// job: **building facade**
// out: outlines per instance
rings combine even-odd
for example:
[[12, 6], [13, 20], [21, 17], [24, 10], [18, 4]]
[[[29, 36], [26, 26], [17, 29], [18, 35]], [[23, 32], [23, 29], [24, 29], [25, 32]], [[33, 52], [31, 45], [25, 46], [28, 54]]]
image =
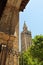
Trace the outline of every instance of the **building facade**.
[[27, 51], [27, 50], [32, 44], [32, 40], [31, 31], [29, 31], [25, 23], [24, 22], [23, 30], [21, 34], [21, 52]]
[[[19, 38], [19, 12], [24, 10], [25, 7], [29, 1], [30, 0], [0, 0], [0, 65], [19, 65], [19, 56], [18, 58], [19, 54], [18, 51], [19, 53], [19, 40], [18, 42]], [[17, 35], [15, 36], [14, 32], [15, 34], [15, 31]]]

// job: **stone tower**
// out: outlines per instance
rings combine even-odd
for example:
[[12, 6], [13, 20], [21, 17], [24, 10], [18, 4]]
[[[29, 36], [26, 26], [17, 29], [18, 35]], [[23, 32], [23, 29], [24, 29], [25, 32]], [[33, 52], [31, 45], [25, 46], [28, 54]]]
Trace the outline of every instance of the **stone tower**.
[[[18, 61], [19, 57], [19, 52], [18, 54], [19, 50], [19, 46], [18, 42], [20, 41], [18, 41], [19, 39], [18, 35], [19, 37], [19, 12], [24, 10], [25, 7], [29, 1], [30, 0], [0, 0], [0, 65], [18, 65], [19, 63], [19, 59]], [[16, 36], [15, 34], [16, 31]]]
[[25, 23], [24, 22], [23, 31], [21, 34], [21, 52], [25, 51], [31, 46], [32, 42], [31, 32], [29, 31], [28, 30], [28, 29]]

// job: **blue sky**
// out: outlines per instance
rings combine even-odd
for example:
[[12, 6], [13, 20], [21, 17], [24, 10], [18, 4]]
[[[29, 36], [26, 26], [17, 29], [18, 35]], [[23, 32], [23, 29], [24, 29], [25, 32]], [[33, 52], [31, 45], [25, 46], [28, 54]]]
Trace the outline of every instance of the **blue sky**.
[[24, 12], [20, 12], [19, 15], [19, 20], [20, 24], [19, 22], [20, 26], [20, 32], [21, 32], [23, 27], [24, 21], [25, 21], [28, 27], [28, 30], [31, 30], [32, 34], [32, 37], [34, 37], [34, 36], [39, 34], [43, 34], [43, 0], [30, 0], [30, 2], [29, 2], [24, 10]]

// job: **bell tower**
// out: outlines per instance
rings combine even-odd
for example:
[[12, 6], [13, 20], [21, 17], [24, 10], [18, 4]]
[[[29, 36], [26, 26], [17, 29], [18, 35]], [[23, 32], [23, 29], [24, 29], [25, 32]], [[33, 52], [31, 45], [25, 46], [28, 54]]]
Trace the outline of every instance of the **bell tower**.
[[32, 42], [32, 40], [31, 31], [29, 31], [27, 26], [25, 22], [24, 23], [23, 30], [21, 34], [21, 52], [27, 51], [27, 49], [31, 46]]

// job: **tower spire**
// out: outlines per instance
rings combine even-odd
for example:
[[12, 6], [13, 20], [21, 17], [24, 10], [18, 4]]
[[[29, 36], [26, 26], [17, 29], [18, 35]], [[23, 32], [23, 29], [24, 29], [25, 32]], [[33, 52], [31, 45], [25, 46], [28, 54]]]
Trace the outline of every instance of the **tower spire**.
[[27, 26], [25, 22], [24, 20], [24, 23], [23, 30], [24, 32], [27, 31]]

